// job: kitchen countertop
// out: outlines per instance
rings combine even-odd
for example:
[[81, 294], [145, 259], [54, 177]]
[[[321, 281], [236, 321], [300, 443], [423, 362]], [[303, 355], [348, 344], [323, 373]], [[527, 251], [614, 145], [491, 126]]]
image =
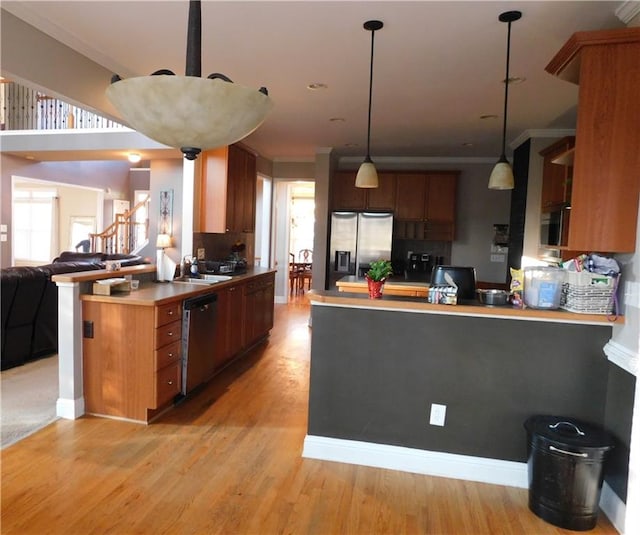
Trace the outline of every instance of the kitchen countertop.
[[[275, 273], [274, 269], [255, 267], [247, 269], [246, 273], [235, 275], [229, 280], [213, 283], [208, 285], [179, 282], [161, 282], [141, 281], [139, 289], [126, 292], [114, 293], [108, 296], [104, 295], [84, 294], [80, 297], [84, 301], [120, 303], [129, 305], [150, 306], [156, 306], [179, 299], [183, 299], [212, 292], [264, 274]], [[108, 272], [108, 277], [99, 278], [119, 277], [128, 274], [123, 270], [118, 272]]]
[[[426, 297], [430, 283], [424, 282], [417, 282], [407, 281], [396, 277], [392, 277], [384, 283], [383, 293], [390, 295], [414, 297]], [[339, 279], [336, 283], [339, 292], [367, 293], [367, 282], [364, 278], [360, 278], [354, 275], [350, 275]]]
[[609, 320], [606, 315], [572, 313], [561, 309], [555, 310], [534, 309], [530, 308], [518, 309], [508, 306], [487, 306], [479, 303], [475, 304], [444, 305], [440, 304], [431, 304], [420, 298], [411, 297], [383, 295], [382, 299], [371, 299], [361, 293], [342, 292], [315, 290], [311, 290], [307, 295], [312, 305], [323, 306], [351, 307], [363, 309], [382, 310], [391, 310], [401, 312], [447, 315], [499, 319], [534, 321], [573, 324], [611, 326], [615, 324], [624, 324], [624, 317], [619, 316], [614, 320]]

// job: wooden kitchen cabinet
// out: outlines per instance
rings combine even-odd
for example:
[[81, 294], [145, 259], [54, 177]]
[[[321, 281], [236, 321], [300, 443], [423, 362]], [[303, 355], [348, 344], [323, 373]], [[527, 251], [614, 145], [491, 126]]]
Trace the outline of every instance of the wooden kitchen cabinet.
[[256, 156], [238, 144], [203, 152], [201, 158], [201, 175], [198, 194], [199, 227], [196, 231], [213, 233], [236, 232], [254, 233], [255, 228], [256, 182]]
[[356, 188], [355, 183], [356, 171], [339, 171], [334, 174], [331, 183], [331, 201], [332, 210], [339, 211], [348, 211], [365, 210], [366, 206], [366, 189], [362, 188]]
[[640, 107], [637, 102], [640, 89], [640, 27], [575, 33], [545, 68], [548, 72], [568, 81], [579, 84], [578, 111], [571, 194], [571, 223], [569, 229], [568, 250], [630, 253], [635, 251], [640, 185], [637, 174], [640, 167]]
[[244, 289], [245, 295], [244, 317], [245, 331], [245, 346], [251, 346], [267, 335], [273, 326], [274, 316], [274, 274], [268, 274], [256, 278], [246, 284]]
[[539, 153], [543, 158], [543, 175], [542, 184], [541, 207], [541, 212], [550, 212], [559, 210], [571, 205], [571, 192], [573, 171], [572, 158], [567, 158], [567, 155], [572, 155], [575, 147], [575, 137], [568, 136], [557, 141]]
[[457, 195], [457, 182], [459, 171], [445, 172], [402, 173], [397, 175], [396, 216], [394, 227], [394, 237], [402, 239], [415, 239], [439, 241], [453, 241], [455, 236], [456, 199]]
[[394, 212], [396, 209], [396, 176], [394, 173], [382, 172], [378, 172], [379, 188], [374, 188], [366, 189], [366, 209], [373, 211], [381, 211]]
[[83, 340], [83, 371], [85, 404], [87, 413], [124, 418], [147, 422], [162, 409], [170, 405], [181, 388], [181, 334], [182, 300], [177, 300], [161, 306], [149, 306], [131, 305], [107, 302], [83, 301], [83, 320], [85, 327], [85, 336]]
[[215, 369], [221, 369], [244, 349], [244, 300], [243, 291], [244, 283], [237, 283], [222, 289], [218, 291], [216, 332], [214, 337], [215, 351]]
[[341, 171], [334, 174], [331, 187], [332, 210], [341, 211], [364, 211], [364, 210], [393, 212], [396, 207], [396, 177], [394, 173], [378, 172], [379, 188], [355, 188], [356, 171]]

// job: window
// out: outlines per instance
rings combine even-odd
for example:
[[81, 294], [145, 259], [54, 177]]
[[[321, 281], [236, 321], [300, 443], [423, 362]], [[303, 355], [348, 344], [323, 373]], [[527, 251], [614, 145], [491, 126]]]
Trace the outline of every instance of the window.
[[12, 240], [15, 260], [16, 265], [33, 262], [38, 263], [51, 261], [57, 235], [57, 194], [55, 190], [35, 188], [31, 189], [14, 188], [13, 197], [13, 236]]

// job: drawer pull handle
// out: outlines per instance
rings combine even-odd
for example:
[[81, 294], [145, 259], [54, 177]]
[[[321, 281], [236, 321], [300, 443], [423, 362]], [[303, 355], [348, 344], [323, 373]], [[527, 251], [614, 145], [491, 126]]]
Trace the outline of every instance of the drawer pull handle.
[[174, 312], [172, 311], [174, 310], [171, 310], [167, 312], [169, 316], [172, 316]]
[[561, 453], [567, 454], [572, 456], [581, 457], [585, 458], [588, 457], [588, 454], [584, 452], [580, 453], [572, 452], [560, 449], [550, 445], [549, 448], [551, 451], [555, 451]]
[[173, 357], [173, 353], [168, 353], [168, 357], [171, 358]]

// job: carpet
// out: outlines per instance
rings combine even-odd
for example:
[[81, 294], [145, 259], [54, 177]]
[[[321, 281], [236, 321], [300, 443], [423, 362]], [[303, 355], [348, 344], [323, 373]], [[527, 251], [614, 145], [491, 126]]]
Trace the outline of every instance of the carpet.
[[0, 372], [1, 403], [0, 419], [1, 437], [1, 449], [9, 446], [42, 428], [57, 419], [56, 412], [56, 403], [59, 391], [58, 382], [58, 356], [55, 355]]

